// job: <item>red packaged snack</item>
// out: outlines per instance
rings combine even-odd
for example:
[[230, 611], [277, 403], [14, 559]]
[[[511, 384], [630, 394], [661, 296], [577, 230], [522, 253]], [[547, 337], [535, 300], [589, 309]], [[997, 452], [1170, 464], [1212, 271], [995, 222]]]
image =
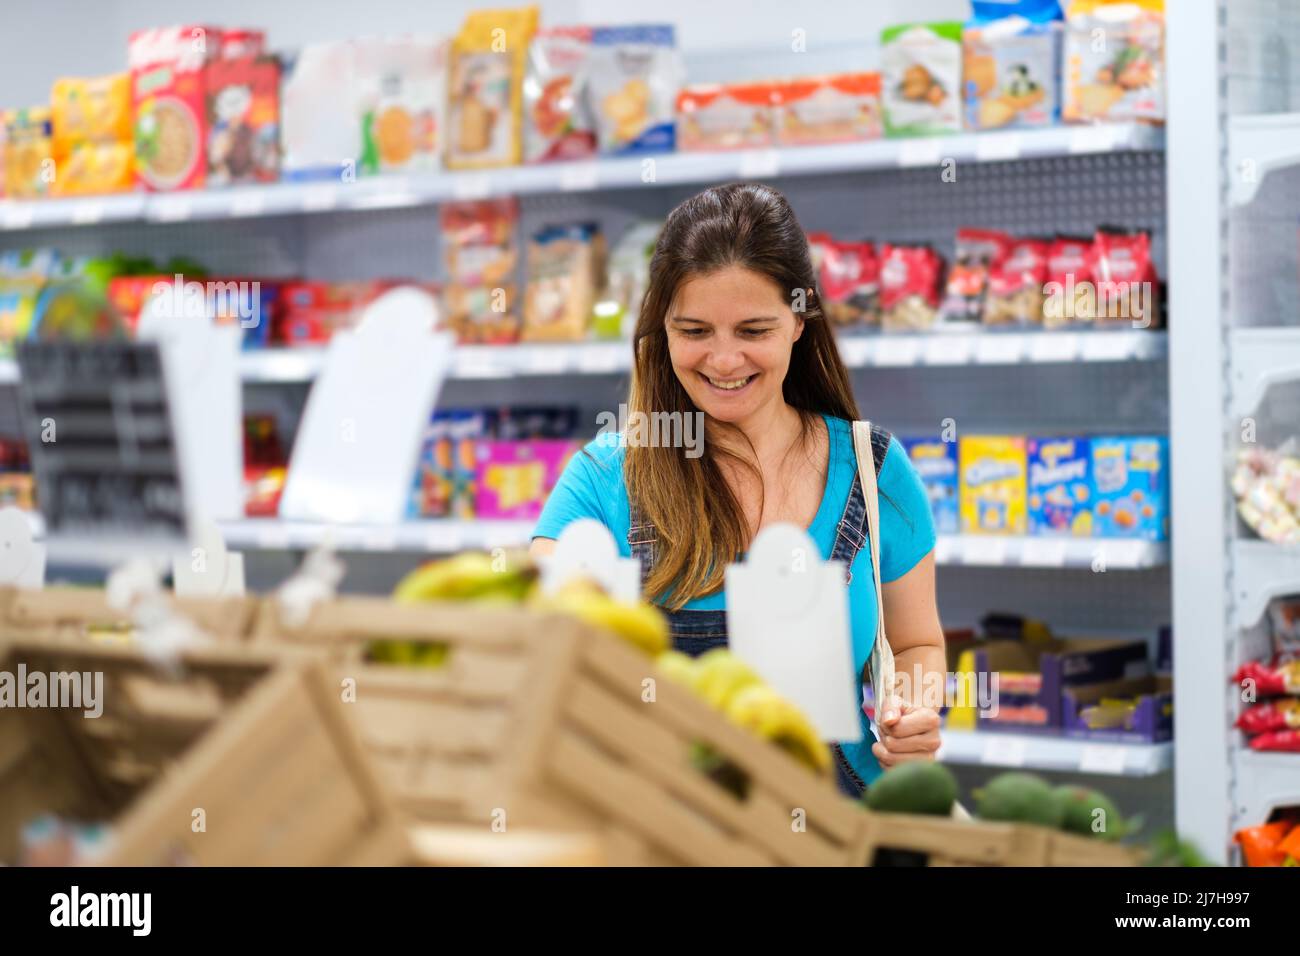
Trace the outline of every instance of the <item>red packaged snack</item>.
[[1005, 233], [991, 230], [964, 228], [957, 231], [955, 258], [949, 269], [939, 319], [945, 324], [975, 323], [981, 321], [991, 267], [1005, 258], [1012, 244], [1011, 237]]
[[1013, 240], [1008, 252], [1002, 259], [990, 264], [987, 293], [984, 302], [983, 321], [985, 325], [1038, 325], [1042, 323], [1043, 311], [1043, 289], [1047, 280], [1050, 241], [1045, 239], [1024, 238]]
[[820, 287], [820, 295], [824, 313], [832, 323], [842, 326], [879, 322], [880, 265], [874, 245], [869, 242], [839, 242], [825, 234], [817, 233], [809, 235], [809, 244]]
[[1263, 752], [1285, 752], [1300, 753], [1300, 730], [1289, 729], [1263, 733], [1250, 738], [1249, 745], [1252, 750]]
[[935, 323], [940, 297], [940, 281], [943, 263], [941, 257], [929, 246], [884, 244], [881, 251], [880, 296], [883, 328], [887, 331], [913, 331], [930, 329]]
[[1246, 865], [1250, 867], [1265, 867], [1282, 866], [1287, 854], [1281, 845], [1291, 830], [1296, 829], [1294, 825], [1283, 820], [1258, 826], [1245, 828], [1234, 834], [1234, 840], [1241, 846]]
[[1257, 697], [1267, 697], [1287, 695], [1300, 695], [1300, 661], [1292, 661], [1269, 666], [1256, 661], [1247, 663], [1238, 668], [1232, 679], [1234, 683], [1246, 687], [1249, 681]]
[[1237, 728], [1249, 735], [1288, 729], [1300, 729], [1300, 698], [1286, 697], [1252, 706], [1244, 710], [1239, 716], [1236, 722]]
[[1151, 256], [1149, 233], [1143, 232], [1130, 232], [1101, 229], [1095, 235], [1093, 249], [1093, 266], [1096, 289], [1096, 320], [1098, 324], [1107, 322], [1143, 328], [1157, 325], [1158, 313], [1156, 298], [1158, 282]]
[[1079, 323], [1091, 323], [1095, 317], [1096, 294], [1093, 284], [1093, 244], [1091, 239], [1059, 236], [1052, 241], [1048, 254], [1047, 280], [1044, 286], [1043, 323], [1048, 329]]
[[233, 59], [223, 58], [209, 65], [207, 75], [209, 133], [207, 141], [208, 183], [214, 185], [277, 181], [279, 177], [279, 103], [280, 65], [277, 58], [246, 56]]

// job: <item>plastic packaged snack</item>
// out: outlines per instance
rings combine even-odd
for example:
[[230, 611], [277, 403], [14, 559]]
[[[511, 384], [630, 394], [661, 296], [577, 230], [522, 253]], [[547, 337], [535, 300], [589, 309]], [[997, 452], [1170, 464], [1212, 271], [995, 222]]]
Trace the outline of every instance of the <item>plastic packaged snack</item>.
[[878, 324], [880, 320], [880, 264], [873, 244], [866, 242], [839, 242], [824, 233], [809, 234], [809, 246], [820, 287], [820, 300], [826, 317], [837, 326], [850, 326], [862, 324]]
[[356, 72], [356, 49], [350, 41], [307, 45], [284, 61], [281, 98], [282, 146], [282, 177], [289, 181], [339, 180], [346, 176], [354, 176], [361, 151], [361, 129], [356, 120], [360, 110]]
[[599, 226], [593, 223], [548, 226], [532, 236], [527, 249], [526, 281], [522, 339], [530, 341], [574, 341], [585, 337], [597, 288], [603, 286], [604, 248]]
[[890, 136], [925, 135], [960, 131], [962, 127], [962, 24], [957, 21], [920, 24], [905, 24], [886, 28], [881, 35], [882, 97], [886, 133]]
[[277, 58], [269, 56], [222, 58], [210, 64], [207, 71], [208, 101], [208, 127], [207, 156], [209, 185], [223, 185], [278, 181], [280, 166], [280, 65]]
[[1127, 231], [1100, 228], [1093, 239], [1093, 267], [1096, 292], [1095, 322], [1099, 325], [1110, 323], [1142, 328], [1157, 327], [1159, 323], [1158, 281], [1151, 254], [1149, 233], [1142, 231]]
[[1043, 288], [1043, 324], [1047, 329], [1090, 323], [1095, 319], [1096, 299], [1094, 280], [1093, 244], [1090, 238], [1058, 236], [1052, 242], [1048, 252], [1047, 269], [1047, 281]]
[[963, 533], [1015, 535], [1024, 534], [1026, 529], [1026, 453], [1025, 438], [1017, 436], [976, 436], [960, 436], [959, 447], [961, 528]]
[[1244, 828], [1234, 833], [1234, 840], [1242, 847], [1242, 854], [1248, 867], [1279, 867], [1283, 865], [1288, 853], [1281, 847], [1282, 842], [1293, 829], [1299, 829], [1292, 823], [1283, 820], [1257, 826]]
[[1252, 750], [1263, 752], [1279, 752], [1300, 753], [1300, 730], [1294, 729], [1287, 729], [1262, 733], [1250, 738], [1249, 745]]
[[649, 278], [649, 265], [662, 223], [657, 221], [642, 221], [631, 224], [610, 251], [607, 272], [607, 284], [593, 307], [592, 328], [595, 337], [603, 339], [629, 340], [639, 315], [641, 304]]
[[1028, 468], [1028, 526], [1030, 535], [1049, 536], [1091, 536], [1094, 529], [1090, 468], [1091, 464], [1090, 444], [1088, 438], [1029, 438], [1026, 445]]
[[1057, 0], [1013, 0], [1009, 2], [984, 2], [973, 0], [973, 18], [963, 29], [965, 123], [967, 129], [1022, 128], [1042, 127], [1054, 123], [1059, 116], [1062, 36], [1061, 12]]
[[948, 271], [944, 297], [940, 307], [939, 322], [946, 325], [978, 323], [982, 319], [990, 269], [1005, 258], [1012, 241], [1009, 235], [993, 230], [962, 228], [957, 232], [955, 258]]
[[1167, 541], [1169, 518], [1168, 476], [1168, 440], [1163, 436], [1127, 436], [1123, 437], [1095, 437], [1091, 439], [1092, 461], [1091, 467], [1095, 536], [1109, 538], [1138, 538], [1153, 541]]
[[446, 41], [429, 37], [366, 37], [355, 41], [361, 139], [360, 168], [365, 173], [427, 171], [440, 167], [446, 87], [448, 50]]
[[940, 256], [928, 246], [883, 244], [880, 253], [880, 300], [883, 330], [888, 331], [923, 331], [934, 326], [940, 301], [940, 283], [943, 262]]
[[600, 152], [615, 155], [670, 151], [675, 148], [675, 108], [684, 73], [681, 57], [675, 45], [675, 31], [671, 24], [602, 27], [593, 29], [587, 88], [591, 113], [594, 117]]
[[1300, 543], [1300, 459], [1292, 454], [1260, 448], [1245, 448], [1238, 453], [1238, 463], [1231, 480], [1239, 514], [1245, 523], [1263, 539], [1282, 544]]
[[990, 264], [983, 313], [984, 325], [1041, 325], [1043, 317], [1043, 289], [1047, 279], [1050, 241], [1042, 239], [1023, 238], [1012, 240], [1005, 256], [1000, 260]]
[[124, 72], [95, 78], [59, 78], [52, 85], [50, 105], [54, 151], [65, 156], [82, 143], [95, 141], [129, 142], [132, 135], [130, 74]]
[[1068, 122], [1113, 122], [1142, 120], [1162, 123], [1165, 117], [1164, 0], [1072, 0], [1068, 7], [1065, 43], [1065, 74], [1062, 115]]
[[1300, 661], [1292, 661], [1279, 663], [1274, 666], [1258, 661], [1252, 661], [1240, 666], [1234, 674], [1231, 681], [1245, 689], [1247, 682], [1258, 698], [1300, 695]]
[[591, 28], [582, 26], [541, 29], [529, 46], [523, 89], [524, 111], [524, 161], [530, 163], [588, 158], [596, 153], [596, 138], [584, 90], [586, 66], [591, 47]]
[[3, 163], [4, 193], [8, 199], [31, 199], [48, 195], [56, 175], [53, 153], [51, 112], [46, 106], [7, 111], [2, 115], [5, 129]]
[[1236, 727], [1248, 735], [1290, 729], [1300, 729], [1300, 697], [1284, 697], [1253, 705], [1243, 710], [1236, 722]]
[[1269, 609], [1269, 618], [1272, 642], [1275, 658], [1281, 661], [1300, 659], [1300, 596], [1292, 596], [1272, 600]]
[[463, 342], [501, 343], [518, 341], [520, 321], [514, 280], [518, 259], [517, 239], [518, 204], [513, 198], [444, 204], [439, 211], [449, 280], [445, 297], [449, 325]]
[[769, 147], [774, 141], [775, 110], [773, 85], [765, 83], [721, 84], [686, 87], [677, 96], [676, 148], [683, 150], [716, 150]]
[[456, 169], [489, 167], [518, 164], [522, 156], [523, 78], [525, 59], [539, 19], [537, 6], [505, 10], [474, 11], [468, 15], [460, 31], [452, 42], [448, 94], [445, 166]]
[[957, 443], [925, 438], [902, 438], [902, 443], [927, 493], [937, 534], [956, 534], [959, 530], [959, 489]]
[[775, 84], [775, 138], [782, 146], [853, 141], [878, 138], [883, 132], [881, 97], [881, 75], [877, 72], [863, 72], [814, 77], [800, 77]]

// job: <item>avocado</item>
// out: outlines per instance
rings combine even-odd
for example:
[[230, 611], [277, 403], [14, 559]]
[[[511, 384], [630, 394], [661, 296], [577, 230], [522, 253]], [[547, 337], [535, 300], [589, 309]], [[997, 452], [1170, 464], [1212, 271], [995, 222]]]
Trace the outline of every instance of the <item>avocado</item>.
[[1047, 782], [1037, 775], [1019, 772], [1002, 773], [994, 778], [981, 790], [975, 791], [978, 817], [986, 820], [1030, 823], [1055, 828], [1060, 826], [1065, 810]]
[[1102, 792], [1084, 787], [1067, 785], [1056, 788], [1054, 795], [1062, 811], [1061, 829], [1068, 832], [1105, 840], [1117, 840], [1124, 836], [1128, 828], [1115, 804]]
[[878, 812], [949, 816], [958, 793], [957, 781], [948, 768], [935, 762], [918, 761], [904, 763], [888, 771], [871, 785], [864, 798], [867, 808]]

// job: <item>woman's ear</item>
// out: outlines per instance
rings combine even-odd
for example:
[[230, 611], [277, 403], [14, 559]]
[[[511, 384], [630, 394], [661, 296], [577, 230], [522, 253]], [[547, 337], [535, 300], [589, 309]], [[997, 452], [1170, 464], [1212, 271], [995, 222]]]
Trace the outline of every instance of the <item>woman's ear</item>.
[[794, 313], [795, 328], [795, 332], [792, 339], [792, 343], [798, 341], [801, 336], [804, 329], [805, 320], [800, 313]]

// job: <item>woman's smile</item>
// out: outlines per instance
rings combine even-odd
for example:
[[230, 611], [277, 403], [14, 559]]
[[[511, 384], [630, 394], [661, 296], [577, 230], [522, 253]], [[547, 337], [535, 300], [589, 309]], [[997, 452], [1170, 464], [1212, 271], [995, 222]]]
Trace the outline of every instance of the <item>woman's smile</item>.
[[758, 372], [744, 377], [714, 377], [702, 372], [699, 374], [715, 391], [728, 396], [737, 394], [746, 389], [758, 376]]

